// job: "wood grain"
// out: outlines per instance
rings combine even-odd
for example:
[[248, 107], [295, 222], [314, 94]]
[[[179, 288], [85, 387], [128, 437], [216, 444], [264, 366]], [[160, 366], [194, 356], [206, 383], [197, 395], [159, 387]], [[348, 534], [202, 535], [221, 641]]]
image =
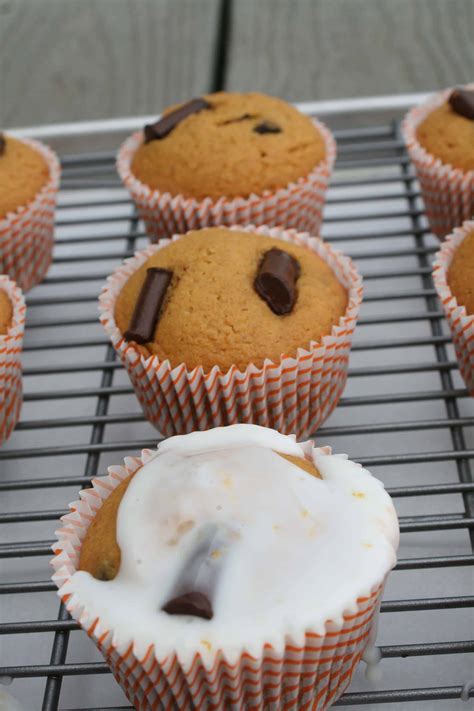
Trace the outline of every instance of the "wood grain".
[[241, 90], [255, 89], [278, 95], [290, 100], [311, 100], [425, 91], [474, 80], [474, 0], [290, 0], [233, 0], [232, 29], [226, 88]]
[[81, 0], [0, 0], [0, 125], [6, 127], [152, 113], [158, 112], [166, 105], [209, 90], [217, 29], [217, 0]]

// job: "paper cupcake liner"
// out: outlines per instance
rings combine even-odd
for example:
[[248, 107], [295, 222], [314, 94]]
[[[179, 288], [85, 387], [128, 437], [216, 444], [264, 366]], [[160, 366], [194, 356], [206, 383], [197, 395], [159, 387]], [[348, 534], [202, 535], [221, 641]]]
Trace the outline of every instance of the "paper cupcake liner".
[[160, 361], [156, 355], [146, 357], [124, 338], [116, 325], [114, 316], [116, 300], [127, 280], [152, 254], [169, 244], [171, 240], [164, 240], [137, 253], [110, 276], [99, 298], [100, 319], [131, 380], [146, 417], [166, 436], [238, 423], [253, 423], [276, 429], [285, 434], [296, 433], [298, 438], [309, 437], [330, 414], [337, 404], [346, 382], [349, 352], [362, 298], [362, 280], [351, 260], [322, 241], [306, 233], [267, 227], [235, 226], [230, 228], [254, 232], [310, 248], [328, 264], [348, 293], [348, 304], [345, 314], [320, 343], [313, 341], [304, 348], [300, 348], [294, 357], [282, 356], [277, 363], [267, 359], [260, 368], [251, 363], [243, 372], [233, 365], [225, 372], [216, 366], [206, 373], [201, 366], [188, 371], [184, 363], [173, 368], [168, 360]]
[[440, 159], [427, 152], [417, 139], [416, 134], [419, 125], [431, 112], [447, 100], [452, 90], [448, 89], [435, 95], [426, 103], [410, 110], [403, 121], [402, 130], [408, 153], [415, 168], [425, 205], [426, 213], [431, 230], [441, 240], [456, 227], [461, 225], [464, 221], [472, 218], [474, 214], [474, 171], [464, 172], [447, 164], [443, 164]]
[[[175, 654], [162, 657], [159, 650], [150, 645], [145, 654], [141, 654], [133, 638], [119, 639], [112, 629], [107, 629], [100, 619], [84, 607], [77, 595], [67, 593], [67, 583], [78, 568], [81, 546], [88, 528], [104, 501], [123, 480], [144, 465], [154, 453], [145, 449], [140, 457], [126, 457], [123, 465], [109, 467], [107, 476], [95, 479], [91, 488], [80, 492], [81, 499], [69, 505], [71, 512], [62, 518], [62, 527], [56, 532], [57, 540], [53, 545], [53, 579], [69, 612], [93, 640], [110, 667], [116, 679], [135, 708], [148, 711], [152, 709], [195, 709], [223, 711], [248, 709], [277, 711], [284, 709], [323, 711], [340, 697], [350, 682], [353, 673], [365, 649], [374, 643], [379, 609], [384, 587], [384, 580], [357, 598], [348, 610], [341, 610], [341, 623], [327, 620], [323, 634], [307, 628], [303, 639], [295, 640], [288, 634], [283, 651], [279, 652], [269, 642], [263, 645], [259, 656], [251, 655], [246, 649], [242, 650], [235, 663], [230, 664], [223, 650], [216, 651], [210, 659], [197, 652], [187, 667]], [[332, 454], [329, 447], [314, 449], [312, 443], [305, 443], [306, 453], [313, 451], [319, 455]]]
[[117, 159], [117, 168], [121, 178], [137, 207], [138, 212], [145, 224], [147, 234], [151, 242], [196, 229], [219, 225], [230, 226], [234, 224], [280, 226], [319, 234], [327, 189], [336, 156], [336, 143], [329, 128], [315, 119], [313, 124], [323, 137], [325, 145], [325, 157], [309, 175], [273, 192], [267, 191], [261, 195], [252, 194], [247, 198], [239, 197], [232, 199], [223, 197], [217, 200], [210, 198], [199, 200], [153, 190], [138, 180], [131, 172], [131, 164], [134, 154], [143, 141], [143, 132], [139, 131], [128, 138], [120, 148]]
[[465, 306], [459, 305], [450, 288], [447, 279], [448, 272], [454, 253], [467, 235], [474, 232], [474, 221], [467, 221], [460, 227], [456, 228], [452, 234], [447, 237], [440, 250], [436, 255], [433, 265], [433, 278], [435, 287], [442, 305], [445, 316], [449, 325], [461, 373], [470, 394], [474, 397], [474, 315], [468, 315]]
[[0, 445], [8, 438], [18, 421], [22, 402], [21, 354], [26, 310], [25, 301], [21, 291], [14, 282], [4, 275], [0, 275], [0, 290], [6, 292], [13, 306], [12, 322], [6, 334], [0, 336]]
[[42, 155], [49, 167], [50, 177], [48, 181], [31, 202], [0, 219], [0, 273], [8, 274], [24, 292], [42, 281], [51, 263], [54, 240], [54, 223], [56, 199], [60, 181], [60, 166], [58, 158], [50, 148], [32, 139], [22, 138], [21, 140]]

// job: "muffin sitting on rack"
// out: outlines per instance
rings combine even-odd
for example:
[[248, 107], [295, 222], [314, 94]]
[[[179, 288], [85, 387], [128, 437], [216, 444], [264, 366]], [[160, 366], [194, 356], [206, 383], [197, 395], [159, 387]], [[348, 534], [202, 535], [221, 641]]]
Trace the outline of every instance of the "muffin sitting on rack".
[[395, 510], [382, 485], [361, 467], [347, 459], [265, 428], [241, 425], [171, 438], [140, 458], [127, 458], [125, 467], [111, 467], [109, 478], [94, 481], [94, 491], [86, 491], [63, 522], [53, 563], [60, 592], [70, 612], [95, 640], [131, 702], [138, 708], [168, 707], [186, 708], [298, 708], [327, 709], [344, 691], [364, 650], [374, 644], [378, 609], [386, 577], [396, 561], [398, 526]]
[[252, 224], [280, 225], [319, 232], [326, 188], [335, 158], [335, 143], [329, 131], [320, 123], [304, 115], [283, 100], [257, 93], [242, 94], [218, 92], [166, 109], [161, 119], [129, 138], [121, 148], [118, 158], [118, 170], [138, 207], [152, 241], [197, 228], [215, 225]]
[[415, 167], [420, 184], [430, 227], [433, 233], [441, 239], [464, 221], [474, 215], [474, 84], [441, 92], [424, 105], [412, 109], [404, 120], [403, 129], [408, 152]]
[[18, 420], [22, 402], [21, 356], [26, 308], [23, 294], [16, 284], [5, 275], [0, 275], [0, 445], [9, 437]]
[[469, 392], [474, 397], [474, 221], [467, 221], [448, 236], [434, 262], [433, 279], [447, 320], [450, 328], [461, 372]]
[[59, 185], [60, 169], [59, 162], [55, 154], [47, 147], [39, 142], [28, 139], [17, 139], [9, 135], [0, 133], [0, 274], [8, 274], [25, 292], [43, 280], [50, 265], [54, 241], [54, 218], [56, 198]]
[[361, 280], [351, 261], [318, 239], [303, 233], [265, 228], [220, 228], [195, 231], [139, 252], [111, 276], [100, 298], [101, 320], [129, 374], [147, 417], [166, 435], [240, 422], [259, 424], [302, 436], [311, 434], [336, 405], [345, 383], [350, 345], [362, 295]]

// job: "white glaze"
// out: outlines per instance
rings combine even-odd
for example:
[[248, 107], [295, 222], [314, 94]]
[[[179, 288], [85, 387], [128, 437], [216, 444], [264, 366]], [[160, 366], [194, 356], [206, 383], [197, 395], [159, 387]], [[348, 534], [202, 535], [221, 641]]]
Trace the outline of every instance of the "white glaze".
[[[343, 612], [356, 610], [355, 600], [380, 585], [395, 562], [398, 542], [398, 522], [391, 500], [382, 486], [369, 472], [342, 455], [328, 456], [315, 449], [312, 457], [323, 478], [318, 480], [278, 455], [275, 451], [302, 457], [308, 446], [301, 447], [294, 439], [257, 426], [239, 425], [167, 439], [132, 480], [122, 500], [117, 518], [117, 538], [122, 554], [120, 572], [114, 581], [100, 582], [85, 572], [76, 572], [62, 591], [75, 593], [87, 611], [100, 617], [104, 626], [115, 631], [115, 644], [122, 646], [133, 638], [138, 654], [143, 654], [153, 642], [160, 657], [175, 651], [185, 665], [198, 649], [210, 657], [221, 648], [231, 661], [245, 648], [257, 655], [266, 641], [281, 651], [286, 634], [301, 645], [306, 630], [323, 633], [328, 618], [341, 625]], [[223, 566], [213, 604], [215, 617], [210, 621], [188, 616], [170, 616], [161, 610], [202, 526], [210, 522], [224, 522], [238, 532], [235, 542], [221, 553]]]
[[378, 601], [366, 647], [363, 653], [362, 658], [366, 665], [365, 675], [367, 680], [373, 684], [380, 681], [382, 677], [382, 672], [380, 663], [382, 658], [381, 650], [376, 645], [378, 630], [379, 615], [382, 601], [382, 594]]
[[470, 681], [466, 682], [463, 686], [461, 693], [461, 700], [467, 702], [470, 700], [470, 693], [474, 688], [474, 681]]
[[16, 698], [15, 698], [4, 690], [0, 688], [0, 711], [24, 711], [23, 708]]

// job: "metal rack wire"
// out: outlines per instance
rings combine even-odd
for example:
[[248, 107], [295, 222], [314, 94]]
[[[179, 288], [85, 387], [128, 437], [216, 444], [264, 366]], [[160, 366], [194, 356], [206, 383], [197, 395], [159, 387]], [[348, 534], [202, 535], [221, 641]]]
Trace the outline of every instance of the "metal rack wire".
[[[474, 485], [470, 461], [474, 456], [474, 406], [461, 381], [450, 339], [431, 281], [430, 260], [438, 245], [427, 229], [417, 184], [402, 145], [398, 124], [336, 132], [340, 155], [329, 195], [323, 236], [356, 259], [365, 278], [365, 301], [351, 359], [350, 378], [339, 407], [317, 435], [318, 441], [331, 444], [336, 451], [347, 451], [386, 483], [400, 514], [402, 537], [399, 562], [387, 589], [380, 624], [383, 678], [374, 688], [365, 681], [361, 670], [338, 706], [364, 705], [375, 710], [389, 703], [406, 709], [460, 709], [463, 686], [471, 680], [473, 647]], [[48, 566], [53, 531], [68, 502], [108, 465], [157, 442], [157, 434], [143, 418], [127, 378], [97, 322], [96, 301], [101, 284], [116, 264], [147, 242], [127, 196], [118, 183], [111, 153], [64, 155], [55, 262], [45, 282], [29, 294], [24, 364], [24, 405], [21, 421], [11, 439], [0, 451], [1, 531], [0, 680], [13, 681], [12, 692], [29, 709], [125, 709], [130, 707], [90, 642], [56, 600]]]

